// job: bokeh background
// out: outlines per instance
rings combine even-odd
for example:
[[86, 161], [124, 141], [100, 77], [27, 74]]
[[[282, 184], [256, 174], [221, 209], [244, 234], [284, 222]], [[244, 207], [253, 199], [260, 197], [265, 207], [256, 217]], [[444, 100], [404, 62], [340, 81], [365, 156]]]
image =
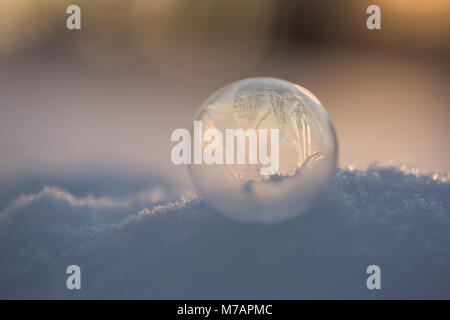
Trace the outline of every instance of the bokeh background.
[[[415, 219], [410, 225], [401, 218], [387, 225], [354, 229], [344, 241], [338, 231], [329, 230], [327, 240], [316, 245], [327, 253], [335, 252], [326, 244], [360, 241], [365, 253], [364, 258], [344, 250], [352, 263], [341, 265], [359, 270], [375, 256], [386, 262], [403, 251], [409, 260], [418, 249], [417, 261], [437, 257], [426, 250], [433, 247], [440, 255], [434, 269], [419, 264], [409, 274], [425, 281], [433, 273], [435, 283], [449, 283], [448, 190], [450, 119], [450, 1], [393, 0], [379, 1], [354, 0], [286, 1], [264, 0], [231, 1], [189, 0], [71, 0], [1, 0], [0, 10], [0, 210], [14, 222], [2, 222], [0, 297], [42, 297], [43, 282], [23, 282], [28, 270], [44, 270], [46, 285], [44, 297], [71, 297], [64, 289], [64, 272], [56, 279], [48, 270], [62, 270], [71, 252], [83, 262], [87, 255], [111, 246], [109, 238], [93, 242], [96, 246], [86, 251], [80, 249], [94, 232], [114, 217], [128, 217], [124, 212], [105, 216], [105, 212], [122, 210], [128, 214], [149, 205], [144, 213], [154, 213], [150, 204], [173, 205], [154, 211], [187, 210], [186, 225], [162, 225], [169, 235], [185, 230], [188, 244], [198, 249], [197, 259], [211, 257], [212, 252], [201, 245], [205, 240], [218, 245], [225, 241], [250, 232], [256, 239], [272, 239], [271, 252], [279, 260], [288, 261], [284, 268], [269, 264], [249, 278], [254, 261], [267, 262], [263, 251], [257, 251], [250, 261], [242, 252], [240, 268], [247, 270], [223, 291], [215, 291], [214, 297], [232, 297], [233, 292], [251, 280], [255, 291], [244, 289], [238, 297], [312, 297], [350, 297], [367, 296], [366, 288], [341, 292], [334, 273], [330, 273], [331, 289], [325, 292], [310, 278], [316, 270], [328, 273], [311, 249], [293, 247], [287, 239], [297, 242], [295, 227], [279, 226], [274, 229], [252, 229], [220, 220], [209, 225], [222, 230], [218, 238], [200, 227], [209, 224], [191, 212], [205, 212], [201, 204], [190, 211], [175, 200], [192, 185], [184, 167], [175, 167], [170, 160], [170, 133], [176, 128], [190, 128], [195, 110], [212, 92], [233, 81], [256, 76], [278, 77], [304, 86], [317, 96], [329, 113], [337, 132], [341, 172], [338, 181], [340, 212], [345, 222], [349, 211], [356, 216], [372, 212], [386, 214], [380, 221], [388, 221], [393, 212], [412, 213]], [[208, 286], [200, 286], [194, 295], [187, 293], [194, 284], [182, 277], [159, 284], [166, 289], [149, 293], [133, 278], [134, 288], [120, 292], [120, 297], [207, 297]], [[307, 252], [311, 266], [302, 275], [260, 287], [257, 280], [279, 270], [288, 275], [302, 265], [295, 252]], [[390, 291], [386, 297], [407, 297], [421, 291], [427, 296], [448, 297], [448, 290], [427, 284], [414, 291]], [[71, 3], [81, 6], [82, 31], [66, 29], [66, 9]], [[370, 3], [381, 7], [381, 30], [368, 30], [366, 9]], [[82, 297], [111, 297], [111, 288], [127, 288], [126, 283], [94, 286]], [[164, 271], [174, 258], [151, 256], [149, 261], [130, 262], [130, 266], [140, 265], [144, 273], [146, 262]], [[375, 239], [392, 228], [406, 237], [396, 246], [386, 240], [377, 246]], [[183, 276], [200, 275], [201, 268], [193, 262], [185, 265]], [[113, 249], [97, 264], [85, 264], [94, 269], [114, 261]], [[125, 236], [128, 247], [147, 238], [132, 227], [137, 239]], [[176, 237], [169, 241], [161, 235], [166, 247], [177, 246], [174, 255], [183, 252]], [[89, 228], [79, 234], [79, 216], [85, 214], [92, 217], [85, 221]], [[395, 167], [386, 171], [366, 167], [374, 162]], [[338, 205], [330, 205], [318, 219], [327, 220]], [[306, 281], [308, 290], [299, 293], [293, 279]], [[429, 213], [433, 222], [424, 231], [421, 215]], [[228, 261], [217, 256], [211, 260], [219, 274], [220, 263]], [[399, 272], [410, 265], [402, 260], [395, 269]], [[230, 279], [239, 272], [238, 265], [231, 265]], [[420, 242], [411, 230], [420, 231], [425, 240]], [[41, 189], [45, 185], [55, 185], [69, 192], [58, 189]], [[234, 259], [232, 242], [226, 249]], [[123, 267], [131, 278], [134, 269]], [[396, 241], [398, 235], [389, 234], [388, 239]], [[67, 212], [67, 216], [55, 218], [61, 211]], [[381, 251], [388, 248], [395, 250], [386, 255]], [[442, 229], [431, 239], [438, 224]], [[150, 228], [156, 228], [152, 221], [146, 221]], [[298, 228], [307, 229], [299, 219]], [[51, 247], [61, 241], [61, 249]]]
[[[0, 5], [0, 172], [3, 179], [13, 178], [25, 170], [34, 172], [55, 171], [66, 172], [89, 166], [110, 166], [145, 171], [152, 167], [171, 172], [169, 137], [174, 128], [190, 127], [195, 110], [212, 92], [233, 81], [252, 76], [269, 76], [282, 78], [302, 85], [316, 94], [328, 111], [336, 128], [339, 141], [341, 165], [364, 166], [373, 161], [385, 162], [394, 161], [413, 166], [441, 170], [450, 170], [450, 153], [448, 145], [450, 110], [449, 104], [450, 4], [447, 0], [422, 1], [418, 0], [363, 1], [357, 0], [331, 1], [194, 1], [184, 0], [150, 1], [139, 0], [53, 1], [5, 0]], [[65, 28], [66, 9], [69, 4], [79, 4], [82, 10], [82, 31], [70, 31]], [[373, 3], [380, 5], [382, 12], [382, 29], [371, 31], [366, 28], [366, 7]]]

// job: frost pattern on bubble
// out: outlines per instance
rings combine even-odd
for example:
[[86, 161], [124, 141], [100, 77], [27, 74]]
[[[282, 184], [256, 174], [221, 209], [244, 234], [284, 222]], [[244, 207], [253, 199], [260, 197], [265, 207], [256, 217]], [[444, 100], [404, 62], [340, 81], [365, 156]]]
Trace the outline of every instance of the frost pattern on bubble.
[[[263, 122], [274, 123], [273, 127], [279, 127], [281, 134], [280, 138], [281, 152], [281, 156], [284, 160], [283, 165], [280, 169], [279, 174], [283, 176], [291, 176], [296, 174], [302, 167], [308, 159], [317, 159], [322, 153], [320, 150], [324, 149], [325, 138], [320, 125], [319, 121], [314, 113], [306, 106], [308, 102], [299, 92], [298, 88], [287, 85], [283, 82], [274, 81], [271, 79], [262, 79], [259, 81], [251, 81], [242, 85], [235, 94], [233, 106], [233, 113], [235, 120], [236, 127], [240, 127], [258, 129]], [[240, 167], [243, 172], [248, 168]]]
[[[261, 164], [238, 164], [205, 166], [201, 165], [192, 165], [190, 169], [194, 182], [206, 201], [220, 212], [239, 220], [268, 222], [282, 220], [304, 212], [327, 186], [332, 179], [336, 167], [337, 151], [336, 140], [332, 126], [327, 114], [316, 97], [304, 88], [286, 81], [272, 78], [252, 78], [233, 83], [219, 90], [203, 103], [194, 119], [203, 121], [203, 132], [210, 128], [216, 128], [223, 132], [227, 129], [279, 129], [279, 156], [280, 166], [277, 176], [262, 176], [260, 172]], [[280, 213], [275, 207], [281, 201], [285, 211]], [[300, 200], [300, 207], [289, 207], [289, 203], [296, 205]], [[228, 205], [226, 201], [231, 201], [235, 205]]]

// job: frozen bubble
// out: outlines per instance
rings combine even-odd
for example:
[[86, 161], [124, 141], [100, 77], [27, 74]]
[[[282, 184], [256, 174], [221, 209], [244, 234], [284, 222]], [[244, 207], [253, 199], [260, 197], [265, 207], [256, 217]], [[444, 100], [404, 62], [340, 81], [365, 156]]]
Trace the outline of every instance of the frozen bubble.
[[[224, 133], [222, 142], [224, 159], [223, 164], [193, 164], [189, 166], [194, 183], [203, 197], [204, 201], [219, 212], [236, 220], [252, 222], [277, 222], [296, 216], [306, 211], [325, 191], [334, 177], [337, 159], [337, 145], [334, 130], [326, 112], [317, 98], [305, 88], [286, 81], [272, 78], [251, 78], [232, 83], [216, 92], [203, 103], [195, 116], [195, 120], [202, 122], [202, 134], [212, 128]], [[261, 169], [268, 166], [260, 161], [252, 164], [249, 160], [250, 148], [250, 137], [245, 139], [245, 163], [226, 164], [226, 129], [253, 129], [257, 132], [267, 130], [268, 154], [274, 158], [271, 154], [271, 144], [278, 143], [279, 162], [278, 171], [273, 175], [261, 175]], [[194, 145], [197, 138], [204, 149], [215, 140], [205, 141], [194, 134]], [[277, 128], [279, 133], [278, 141], [271, 139], [270, 131]], [[235, 140], [234, 150], [237, 155], [239, 143]], [[261, 140], [258, 134], [258, 158]]]

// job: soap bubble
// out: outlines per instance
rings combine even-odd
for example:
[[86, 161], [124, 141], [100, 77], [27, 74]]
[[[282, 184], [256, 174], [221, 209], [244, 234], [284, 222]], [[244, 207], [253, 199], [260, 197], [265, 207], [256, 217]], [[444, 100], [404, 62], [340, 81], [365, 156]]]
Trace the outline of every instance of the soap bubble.
[[[268, 223], [282, 221], [304, 213], [326, 190], [335, 176], [337, 157], [337, 144], [333, 127], [325, 110], [317, 98], [305, 88], [283, 80], [271, 78], [251, 78], [235, 82], [217, 91], [202, 104], [195, 117], [195, 121], [201, 121], [203, 135], [210, 128], [223, 132], [223, 154], [225, 159], [227, 141], [226, 136], [226, 129], [251, 129], [267, 131], [268, 143], [267, 149], [270, 156], [271, 144], [278, 142], [279, 154], [279, 169], [274, 175], [262, 175], [260, 169], [269, 166], [260, 162], [249, 164], [249, 150], [250, 138], [246, 138], [245, 163], [221, 164], [190, 164], [189, 169], [194, 182], [205, 202], [218, 212], [239, 221]], [[204, 142], [204, 138], [195, 135], [195, 130], [191, 129], [194, 139], [204, 148], [215, 139]], [[271, 132], [278, 128], [279, 140], [271, 140]], [[236, 139], [234, 149], [237, 153], [238, 143]]]

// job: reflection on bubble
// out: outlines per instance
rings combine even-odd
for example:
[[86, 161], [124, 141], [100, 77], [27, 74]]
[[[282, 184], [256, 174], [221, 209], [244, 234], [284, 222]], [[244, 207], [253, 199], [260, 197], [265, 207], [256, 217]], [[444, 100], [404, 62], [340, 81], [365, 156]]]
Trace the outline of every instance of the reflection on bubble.
[[[195, 117], [196, 121], [202, 121], [202, 132], [214, 128], [225, 133], [227, 129], [264, 129], [268, 131], [278, 128], [279, 169], [275, 175], [261, 175], [260, 169], [268, 166], [259, 161], [255, 164], [249, 164], [249, 137], [245, 139], [247, 150], [245, 163], [221, 164], [208, 165], [202, 164], [191, 164], [190, 169], [192, 177], [204, 200], [217, 211], [236, 220], [254, 222], [272, 222], [281, 221], [305, 212], [326, 189], [334, 177], [337, 158], [337, 148], [334, 130], [326, 112], [316, 97], [303, 87], [282, 80], [270, 78], [252, 78], [233, 83], [216, 92], [202, 104]], [[268, 139], [267, 149], [270, 154], [272, 141]], [[210, 142], [200, 141], [204, 147]], [[238, 148], [238, 144], [233, 147]]]

